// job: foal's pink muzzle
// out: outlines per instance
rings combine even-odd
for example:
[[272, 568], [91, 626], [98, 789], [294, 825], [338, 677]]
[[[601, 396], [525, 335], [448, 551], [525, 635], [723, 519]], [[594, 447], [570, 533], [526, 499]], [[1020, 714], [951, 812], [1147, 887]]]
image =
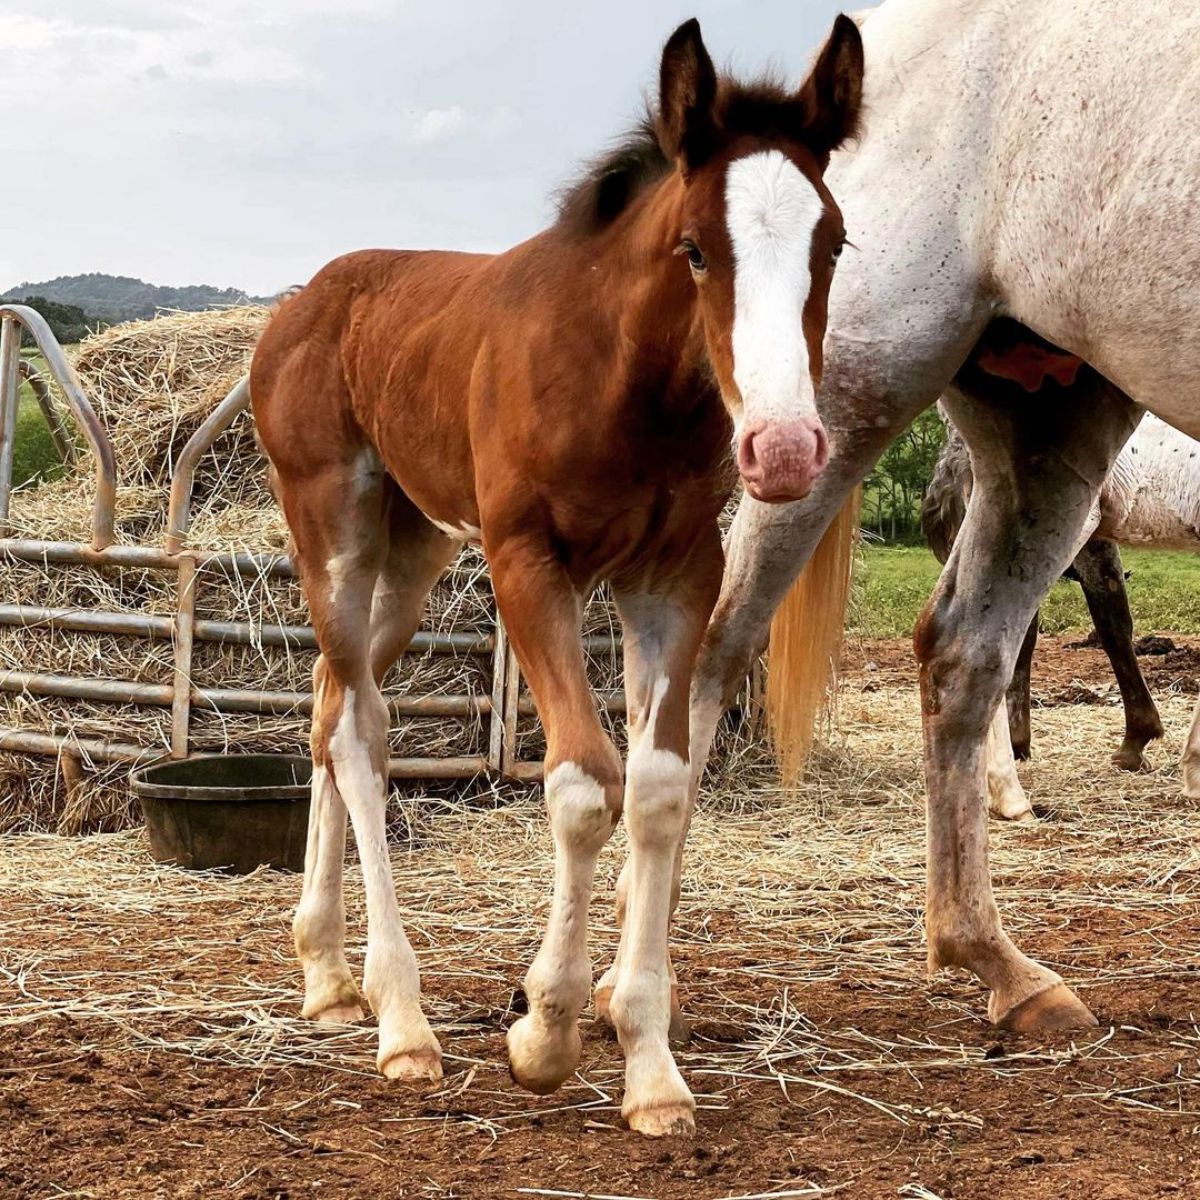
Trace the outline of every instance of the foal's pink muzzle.
[[802, 499], [809, 494], [815, 482], [828, 463], [829, 454], [827, 437], [819, 418], [814, 417], [786, 422], [769, 422], [760, 419], [742, 429], [737, 448], [737, 466], [748, 493], [757, 500], [769, 503], [780, 503]]

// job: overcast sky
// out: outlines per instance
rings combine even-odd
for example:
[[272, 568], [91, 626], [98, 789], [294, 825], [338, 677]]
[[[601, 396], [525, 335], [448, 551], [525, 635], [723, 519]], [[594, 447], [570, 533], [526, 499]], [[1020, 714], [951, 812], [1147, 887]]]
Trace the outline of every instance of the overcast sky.
[[501, 250], [548, 223], [553, 189], [637, 115], [643, 91], [655, 82], [660, 45], [680, 20], [697, 15], [715, 60], [745, 71], [774, 65], [798, 80], [840, 6], [831, 0], [65, 0], [0, 0], [0, 144], [4, 165], [0, 199], [0, 287], [88, 271], [134, 275], [159, 284], [207, 283], [266, 294], [307, 278], [329, 258], [368, 245]]

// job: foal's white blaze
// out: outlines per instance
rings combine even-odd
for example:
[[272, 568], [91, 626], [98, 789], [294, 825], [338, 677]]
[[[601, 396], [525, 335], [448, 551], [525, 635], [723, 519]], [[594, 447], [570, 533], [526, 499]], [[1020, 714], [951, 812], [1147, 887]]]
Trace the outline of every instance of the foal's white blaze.
[[787, 421], [817, 415], [809, 355], [802, 328], [802, 314], [811, 289], [811, 256], [814, 234], [824, 210], [823, 200], [803, 173], [780, 150], [762, 151], [736, 160], [728, 168], [726, 184], [726, 218], [733, 251], [735, 308], [732, 341], [735, 380], [744, 404], [737, 428], [739, 433], [744, 423]]

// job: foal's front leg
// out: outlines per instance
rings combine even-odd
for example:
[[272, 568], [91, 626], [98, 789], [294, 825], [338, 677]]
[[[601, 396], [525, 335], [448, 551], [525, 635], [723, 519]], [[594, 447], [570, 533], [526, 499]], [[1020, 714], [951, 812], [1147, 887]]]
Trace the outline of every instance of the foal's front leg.
[[552, 553], [521, 543], [487, 547], [497, 601], [511, 641], [538, 708], [547, 738], [545, 794], [555, 846], [554, 892], [545, 938], [524, 980], [529, 1012], [510, 1028], [507, 1040], [512, 1074], [518, 1083], [537, 1094], [549, 1093], [561, 1085], [577, 1067], [583, 1051], [577, 1021], [591, 988], [591, 966], [587, 949], [587, 918], [597, 860], [621, 813], [621, 762], [598, 718], [589, 687], [580, 632], [581, 604], [575, 589]]
[[632, 1129], [655, 1136], [693, 1131], [695, 1102], [681, 1076], [668, 1046], [673, 1015], [679, 1010], [668, 949], [670, 919], [678, 896], [678, 861], [690, 814], [689, 689], [697, 651], [720, 583], [721, 558], [715, 530], [712, 537], [672, 586], [617, 593], [625, 640], [626, 692], [630, 715], [625, 810], [630, 845], [629, 858], [622, 876], [623, 903], [621, 943], [613, 970], [608, 977], [607, 1009], [626, 1057], [626, 1088], [622, 1110]]

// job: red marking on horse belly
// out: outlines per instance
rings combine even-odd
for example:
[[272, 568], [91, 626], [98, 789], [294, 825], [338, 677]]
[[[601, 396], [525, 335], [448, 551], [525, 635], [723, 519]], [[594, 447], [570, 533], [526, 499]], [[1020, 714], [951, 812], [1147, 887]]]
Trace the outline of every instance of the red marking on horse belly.
[[981, 349], [978, 361], [981, 368], [991, 375], [1017, 383], [1026, 391], [1032, 393], [1038, 392], [1049, 378], [1064, 387], [1074, 384], [1084, 360], [1069, 354], [1046, 349], [1030, 344], [1021, 344], [999, 352], [988, 348]]

